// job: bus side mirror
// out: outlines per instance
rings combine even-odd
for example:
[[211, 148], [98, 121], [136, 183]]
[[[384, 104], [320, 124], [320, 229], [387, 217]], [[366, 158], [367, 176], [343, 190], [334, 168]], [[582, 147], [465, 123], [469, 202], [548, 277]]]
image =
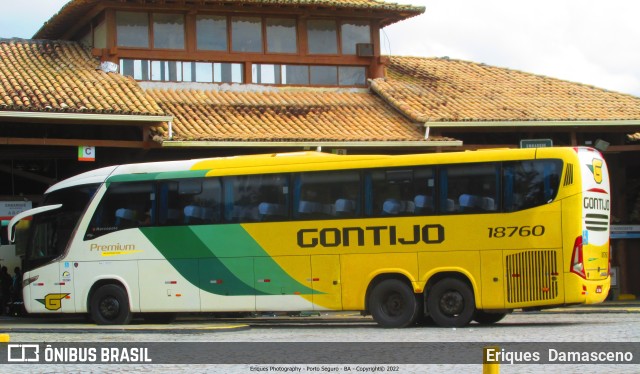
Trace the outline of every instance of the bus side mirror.
[[27, 210], [18, 214], [11, 219], [7, 228], [8, 238], [9, 242], [12, 243], [15, 241], [15, 232], [14, 228], [20, 220], [41, 213], [48, 211], [57, 209], [63, 206], [60, 204], [56, 204], [54, 205], [49, 205], [35, 208]]

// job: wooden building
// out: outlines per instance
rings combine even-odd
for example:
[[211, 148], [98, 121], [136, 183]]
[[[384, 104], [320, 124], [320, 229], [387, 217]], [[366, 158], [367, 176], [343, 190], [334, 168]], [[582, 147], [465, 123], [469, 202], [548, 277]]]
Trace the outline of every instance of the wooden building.
[[[479, 63], [442, 58], [383, 56], [380, 51], [380, 30], [386, 26], [424, 13], [423, 7], [368, 0], [71, 0], [34, 35], [33, 39], [0, 39], [0, 201], [27, 199], [36, 203], [48, 185], [84, 170], [120, 163], [321, 148], [328, 152], [373, 153], [437, 152], [498, 147], [519, 147], [521, 141], [544, 139], [556, 146], [597, 145], [603, 150], [611, 171], [613, 194], [613, 224], [631, 227], [613, 240], [615, 265], [620, 268], [620, 293], [640, 294], [640, 242], [636, 230], [640, 221], [640, 98], [585, 85]], [[77, 152], [90, 151], [92, 162], [81, 161]]]

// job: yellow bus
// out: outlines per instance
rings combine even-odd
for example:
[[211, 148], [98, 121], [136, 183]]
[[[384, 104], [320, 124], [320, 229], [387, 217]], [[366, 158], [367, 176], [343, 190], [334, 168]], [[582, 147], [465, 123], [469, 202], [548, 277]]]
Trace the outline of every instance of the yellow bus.
[[178, 312], [235, 312], [362, 311], [385, 328], [434, 323], [440, 326], [466, 326], [472, 321], [485, 324], [497, 322], [514, 309], [545, 308], [604, 301], [609, 291], [609, 175], [602, 155], [594, 149], [582, 147], [498, 150], [412, 155], [336, 155], [314, 152], [275, 154], [111, 166], [82, 174], [56, 184], [46, 191], [43, 205], [14, 217], [9, 226], [9, 235], [18, 220], [31, 216], [28, 239], [21, 244], [26, 254], [23, 287], [25, 306], [29, 313], [88, 313], [97, 324], [127, 324], [135, 314], [154, 321], [170, 321]]

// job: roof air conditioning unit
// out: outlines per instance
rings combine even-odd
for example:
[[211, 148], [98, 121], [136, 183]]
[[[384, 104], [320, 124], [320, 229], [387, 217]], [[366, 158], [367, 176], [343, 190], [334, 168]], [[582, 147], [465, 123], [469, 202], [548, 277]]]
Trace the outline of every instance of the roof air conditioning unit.
[[356, 47], [357, 56], [362, 57], [372, 57], [374, 56], [373, 45], [372, 43], [358, 43], [357, 42]]

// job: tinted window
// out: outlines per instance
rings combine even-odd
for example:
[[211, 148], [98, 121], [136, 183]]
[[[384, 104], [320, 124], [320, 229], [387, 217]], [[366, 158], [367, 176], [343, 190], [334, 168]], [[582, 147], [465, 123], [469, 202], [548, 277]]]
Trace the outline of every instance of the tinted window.
[[230, 177], [223, 178], [224, 184], [224, 197], [225, 219], [228, 222], [254, 222], [289, 219], [289, 182], [288, 175], [284, 174], [268, 174], [266, 175], [254, 175]]
[[158, 205], [157, 206], [157, 221], [159, 225], [194, 225], [209, 224], [221, 222], [222, 196], [222, 191], [220, 179], [216, 178], [185, 179], [174, 181], [166, 181], [159, 183], [157, 194]]
[[360, 216], [362, 211], [361, 202], [360, 175], [358, 171], [328, 171], [326, 172], [311, 172], [298, 174], [295, 180], [294, 217], [298, 219], [312, 219], [354, 217]]
[[467, 213], [494, 212], [498, 211], [500, 206], [498, 185], [499, 185], [499, 163], [480, 163], [478, 164], [464, 164], [447, 166], [441, 167], [440, 178], [440, 206], [439, 211], [446, 214], [453, 213]]
[[93, 184], [73, 187], [55, 191], [45, 196], [44, 205], [62, 204], [61, 208], [34, 215], [27, 237], [19, 240], [27, 239], [26, 243], [19, 243], [16, 238], [16, 246], [23, 248], [26, 253], [26, 259], [30, 267], [43, 263], [62, 254], [66, 248], [79, 220], [93, 196], [98, 186]]
[[433, 200], [435, 185], [433, 170], [429, 168], [410, 169], [375, 170], [367, 174], [367, 180], [370, 181], [371, 191], [366, 187], [367, 215], [372, 216], [407, 215], [414, 215], [433, 214], [434, 210]]
[[525, 209], [546, 204], [552, 201], [555, 197], [558, 191], [559, 187], [560, 176], [562, 172], [562, 160], [533, 160], [530, 161], [504, 162], [503, 183], [504, 187], [504, 210], [508, 212]]
[[91, 239], [115, 231], [125, 229], [152, 225], [156, 223], [152, 208], [155, 209], [155, 190], [152, 182], [120, 182], [118, 183], [111, 183], [96, 210], [87, 231], [85, 235], [85, 240]]

